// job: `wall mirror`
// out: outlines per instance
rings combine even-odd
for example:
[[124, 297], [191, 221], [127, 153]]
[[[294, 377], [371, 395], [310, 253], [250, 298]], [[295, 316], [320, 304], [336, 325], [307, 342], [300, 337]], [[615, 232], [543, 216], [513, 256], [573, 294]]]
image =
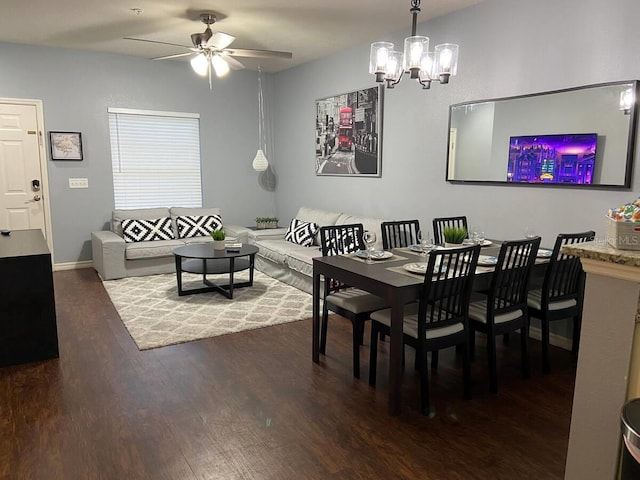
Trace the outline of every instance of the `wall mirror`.
[[521, 96], [463, 103], [449, 106], [449, 143], [446, 176], [447, 181], [501, 184], [520, 184], [571, 187], [630, 188], [637, 118], [638, 80], [593, 85]]

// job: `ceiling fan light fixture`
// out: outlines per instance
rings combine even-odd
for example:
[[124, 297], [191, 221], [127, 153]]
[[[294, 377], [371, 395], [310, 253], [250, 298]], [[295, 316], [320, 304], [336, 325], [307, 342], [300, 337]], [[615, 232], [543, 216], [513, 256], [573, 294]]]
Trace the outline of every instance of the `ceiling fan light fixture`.
[[214, 69], [218, 77], [223, 77], [229, 73], [230, 68], [228, 64], [220, 55], [216, 54], [211, 57], [211, 62]]
[[208, 72], [208, 60], [204, 54], [201, 53], [191, 59], [190, 62], [192, 68], [198, 75], [202, 76], [206, 76]]

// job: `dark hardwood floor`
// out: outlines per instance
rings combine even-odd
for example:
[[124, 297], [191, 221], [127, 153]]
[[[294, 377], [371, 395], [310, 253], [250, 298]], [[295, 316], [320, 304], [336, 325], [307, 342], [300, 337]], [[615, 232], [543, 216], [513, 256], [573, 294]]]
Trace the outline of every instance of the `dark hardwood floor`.
[[[380, 348], [377, 388], [351, 378], [351, 323], [336, 316], [330, 319], [327, 353], [318, 366], [311, 362], [311, 321], [309, 320], [140, 352], [129, 336], [93, 269], [58, 272], [54, 274], [60, 348], [60, 359], [0, 369], [0, 479], [281, 479], [562, 479], [567, 448], [575, 370], [566, 351], [552, 348], [552, 374], [544, 376], [540, 373], [539, 342], [531, 341], [532, 377], [525, 381], [519, 373], [519, 338], [499, 347], [499, 394], [490, 395], [484, 345], [480, 335], [472, 371], [474, 384], [472, 400], [463, 400], [460, 362], [453, 349], [441, 353], [439, 370], [432, 378], [432, 417], [419, 415], [418, 377], [413, 368], [413, 351], [408, 347], [403, 391], [403, 410], [400, 417], [387, 416], [387, 343]], [[368, 346], [362, 348], [362, 379], [368, 376]]]

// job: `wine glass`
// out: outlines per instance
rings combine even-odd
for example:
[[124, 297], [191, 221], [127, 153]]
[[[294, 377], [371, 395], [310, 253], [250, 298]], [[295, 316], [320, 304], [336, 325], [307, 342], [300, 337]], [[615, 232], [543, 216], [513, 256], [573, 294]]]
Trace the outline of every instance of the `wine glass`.
[[417, 240], [419, 241], [421, 253], [421, 256], [425, 258], [426, 263], [426, 258], [429, 253], [434, 250], [435, 246], [431, 237], [426, 232], [418, 231], [417, 234]]
[[373, 263], [372, 257], [372, 253], [373, 253], [376, 240], [376, 234], [372, 231], [367, 230], [363, 232], [363, 240], [365, 244], [366, 248], [366, 263]]
[[524, 233], [526, 238], [529, 239], [535, 238], [537, 235], [535, 230], [533, 227], [527, 226], [526, 228], [525, 226], [525, 231]]

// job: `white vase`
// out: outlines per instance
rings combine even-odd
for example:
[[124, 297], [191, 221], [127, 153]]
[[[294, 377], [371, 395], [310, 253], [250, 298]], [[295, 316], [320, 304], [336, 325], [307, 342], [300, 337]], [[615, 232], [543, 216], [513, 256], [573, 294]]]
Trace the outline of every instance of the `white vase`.
[[213, 240], [213, 246], [214, 250], [224, 250], [225, 248], [225, 241], [223, 240]]

